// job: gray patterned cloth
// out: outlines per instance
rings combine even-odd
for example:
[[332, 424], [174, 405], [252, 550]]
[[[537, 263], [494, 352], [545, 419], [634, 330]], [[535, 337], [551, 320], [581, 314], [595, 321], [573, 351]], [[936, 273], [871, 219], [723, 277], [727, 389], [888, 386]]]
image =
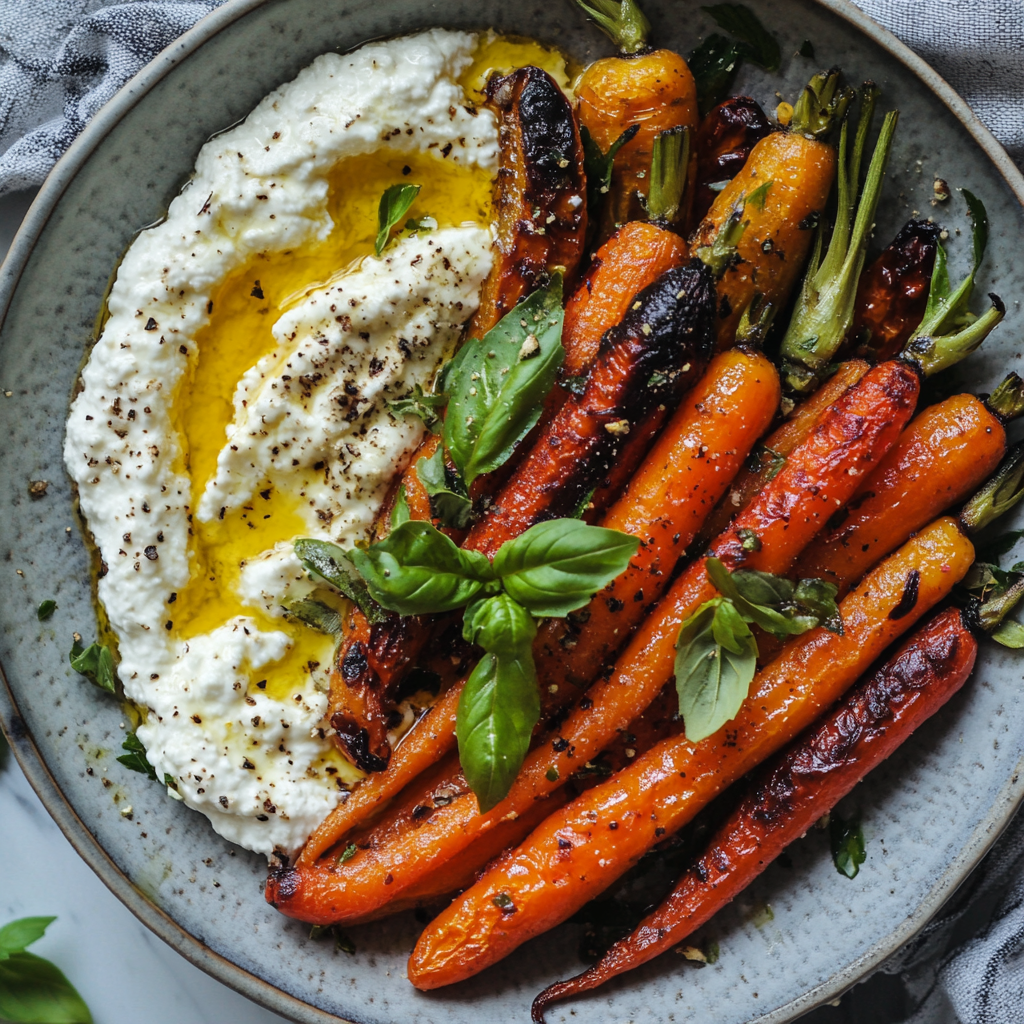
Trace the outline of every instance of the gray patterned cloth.
[[[98, 108], [162, 49], [218, 5], [221, 0], [131, 0], [111, 5], [108, 0], [0, 0], [0, 194], [37, 186]], [[896, 955], [883, 970], [902, 979], [911, 1024], [1024, 1024], [1024, 818], [1018, 818], [950, 904], [915, 941]], [[859, 0], [860, 6], [929, 62], [962, 94], [1017, 161], [1024, 165], [1024, 0]], [[848, 995], [839, 1009], [815, 1011], [813, 1021], [894, 1022], [902, 1015], [891, 1006], [881, 1007], [870, 983]]]

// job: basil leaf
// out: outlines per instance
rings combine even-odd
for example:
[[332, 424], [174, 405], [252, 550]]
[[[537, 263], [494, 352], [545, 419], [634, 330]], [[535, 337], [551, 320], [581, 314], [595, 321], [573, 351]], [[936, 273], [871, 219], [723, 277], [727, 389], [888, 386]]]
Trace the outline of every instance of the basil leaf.
[[687, 57], [687, 63], [695, 78], [700, 114], [704, 115], [721, 101], [728, 92], [742, 58], [738, 44], [721, 35], [713, 33], [706, 37]]
[[305, 624], [318, 631], [338, 639], [341, 634], [341, 618], [338, 612], [321, 602], [314, 599], [303, 599], [291, 602], [285, 605], [287, 612]]
[[464, 529], [469, 526], [472, 520], [472, 504], [461, 481], [455, 475], [449, 476], [445, 462], [443, 446], [439, 444], [433, 456], [429, 458], [421, 458], [416, 465], [417, 475], [429, 498], [432, 516], [440, 521], [442, 526], [457, 529]]
[[48, 620], [57, 608], [56, 602], [50, 598], [40, 603], [37, 609], [37, 617], [40, 622]]
[[1004, 620], [990, 634], [992, 639], [1003, 646], [1012, 649], [1019, 649], [1024, 648], [1024, 625], [1013, 620]]
[[44, 959], [27, 952], [19, 952], [0, 962], [0, 1019], [18, 1024], [92, 1024], [93, 1019], [84, 1001], [64, 975], [55, 965]]
[[24, 951], [27, 947], [43, 937], [48, 926], [57, 918], [51, 917], [28, 917], [15, 920], [0, 928], [0, 960], [4, 960], [12, 954]]
[[409, 508], [405, 486], [403, 483], [399, 488], [398, 494], [390, 518], [390, 526], [391, 530], [395, 529], [403, 523], [410, 520], [411, 514]]
[[810, 59], [815, 59], [815, 51], [813, 43], [809, 40], [805, 38], [798, 51], [798, 55]]
[[781, 52], [779, 44], [775, 37], [767, 31], [755, 14], [743, 4], [720, 4], [701, 8], [709, 14], [719, 27], [735, 36], [742, 41], [739, 50], [740, 54], [766, 70], [771, 72], [778, 71], [781, 63]]
[[159, 781], [155, 771], [146, 755], [146, 749], [137, 736], [135, 732], [128, 732], [122, 744], [122, 749], [127, 752], [117, 757], [117, 761], [131, 770], [145, 775], [153, 781]]
[[440, 433], [442, 418], [439, 411], [447, 405], [448, 394], [425, 393], [418, 382], [409, 394], [402, 398], [385, 402], [389, 410], [395, 417], [411, 415], [419, 417], [427, 429], [436, 434]]
[[844, 820], [833, 812], [829, 820], [830, 843], [833, 860], [837, 870], [842, 874], [851, 879], [859, 873], [859, 868], [866, 858], [865, 842], [860, 821], [856, 819]]
[[398, 526], [385, 540], [372, 545], [366, 551], [352, 550], [351, 557], [374, 599], [382, 606], [401, 615], [417, 615], [454, 610], [468, 603], [481, 592], [490, 593], [498, 589], [490, 563], [483, 553], [458, 548], [451, 540], [429, 523], [411, 520]]
[[798, 607], [805, 610], [815, 617], [821, 626], [839, 636], [844, 635], [844, 629], [836, 599], [839, 590], [835, 585], [820, 579], [798, 579], [794, 594], [794, 601]]
[[970, 593], [983, 600], [993, 592], [1004, 592], [1012, 582], [1012, 570], [1004, 570], [995, 564], [980, 561], [976, 561], [969, 569], [962, 582], [962, 586]]
[[356, 605], [372, 625], [381, 622], [386, 618], [386, 613], [374, 599], [352, 563], [347, 552], [334, 543], [308, 538], [300, 538], [293, 542], [294, 551], [308, 574], [331, 585]]
[[465, 611], [463, 623], [463, 636], [466, 641], [482, 647], [488, 653], [513, 655], [518, 654], [528, 655], [537, 632], [536, 621], [526, 609], [507, 594], [499, 594], [495, 596], [473, 602]]
[[639, 545], [638, 539], [622, 532], [587, 525], [576, 519], [557, 519], [535, 525], [516, 538], [502, 545], [494, 559], [494, 569], [508, 594], [537, 617], [564, 616], [586, 604], [594, 594], [627, 568]]
[[684, 720], [686, 737], [691, 742], [697, 742], [716, 732], [736, 715], [747, 696], [756, 669], [757, 649], [753, 635], [730, 601], [718, 597], [704, 604], [682, 624], [677, 645], [675, 676], [680, 712]]
[[580, 131], [584, 155], [584, 168], [588, 197], [588, 208], [594, 217], [603, 196], [609, 193], [615, 156], [621, 147], [630, 141], [639, 131], [639, 124], [632, 124], [611, 144], [607, 153], [603, 153], [600, 147], [593, 139], [586, 127], [581, 125]]
[[1024, 529], [1008, 531], [994, 538], [986, 544], [978, 544], [976, 550], [976, 556], [979, 562], [991, 562], [996, 560], [1013, 549], [1019, 539], [1024, 536]]
[[553, 386], [564, 355], [561, 338], [563, 320], [561, 275], [555, 274], [548, 285], [536, 291], [507, 314], [481, 339], [470, 339], [453, 359], [445, 379], [452, 411], [444, 418], [443, 440], [467, 488], [481, 474], [493, 471], [506, 461], [514, 447], [539, 420], [544, 401]]
[[388, 242], [391, 229], [395, 226], [408, 211], [420, 190], [421, 186], [410, 184], [396, 184], [387, 188], [381, 196], [378, 211], [378, 231], [375, 242], [375, 252], [377, 256], [381, 255]]
[[106, 692], [116, 693], [116, 675], [112, 653], [106, 645], [94, 642], [87, 648], [83, 648], [77, 635], [69, 656], [70, 663], [73, 670], [85, 676], [95, 685]]
[[457, 734], [460, 763], [467, 781], [478, 800], [481, 813], [486, 813], [507, 795], [528, 750], [533, 729], [540, 717], [540, 702], [532, 653], [527, 649], [518, 654], [486, 654], [476, 666], [467, 681], [460, 698], [457, 714]]

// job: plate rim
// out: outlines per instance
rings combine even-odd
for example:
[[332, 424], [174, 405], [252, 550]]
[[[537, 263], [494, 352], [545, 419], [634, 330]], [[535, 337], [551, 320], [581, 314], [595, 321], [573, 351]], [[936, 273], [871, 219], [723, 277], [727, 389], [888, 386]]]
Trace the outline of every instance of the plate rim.
[[[69, 843], [113, 894], [144, 925], [194, 966], [265, 1008], [299, 1024], [356, 1024], [348, 1019], [320, 1010], [218, 954], [182, 927], [135, 887], [88, 829], [57, 784], [22, 719], [4, 669], [0, 663], [0, 727], [30, 785]], [[26, 213], [0, 270], [0, 329], [36, 243], [69, 184], [104, 139], [136, 104], [180, 63], [221, 32], [257, 8], [288, 0], [226, 0], [161, 52], [121, 88], [97, 112], [47, 176]], [[835, 1000], [870, 974], [925, 927], [983, 859], [1024, 801], [1024, 787], [1013, 781], [1024, 774], [1024, 761], [1021, 757], [986, 816], [913, 912], [877, 943], [825, 981], [773, 1011], [750, 1019], [749, 1024], [787, 1024], [810, 1010]], [[1024, 207], [1024, 176], [994, 135], [963, 99], [927, 62], [849, 0], [811, 0], [815, 4], [844, 20], [903, 64], [947, 107], [993, 164], [1018, 202]]]

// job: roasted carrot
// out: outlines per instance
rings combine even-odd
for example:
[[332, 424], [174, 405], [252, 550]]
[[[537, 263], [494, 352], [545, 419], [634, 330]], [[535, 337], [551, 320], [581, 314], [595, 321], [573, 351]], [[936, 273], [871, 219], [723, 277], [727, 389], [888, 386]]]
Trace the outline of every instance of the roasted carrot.
[[[845, 112], [848, 97], [838, 91], [838, 71], [826, 77], [816, 76], [804, 92], [788, 131], [772, 133], [756, 143], [742, 169], [719, 193], [691, 240], [691, 250], [704, 254], [715, 268], [723, 272], [718, 284], [719, 303], [717, 329], [718, 347], [733, 345], [741, 318], [759, 295], [760, 310], [784, 306], [800, 275], [814, 238], [814, 231], [828, 198], [837, 167], [834, 146], [819, 140]], [[746, 221], [746, 226], [736, 244], [728, 241], [729, 230]]]
[[[424, 930], [409, 961], [409, 978], [417, 988], [431, 989], [462, 980], [495, 963], [526, 940], [564, 920], [623, 873], [664, 835], [674, 833], [711, 799], [810, 725], [890, 644], [947, 595], [973, 562], [974, 549], [953, 518], [937, 520], [882, 564], [840, 604], [845, 633], [841, 637], [821, 628], [793, 639], [775, 661], [756, 675], [740, 713], [717, 733], [695, 744], [682, 737], [671, 737], [638, 758], [634, 764], [547, 818], [518, 849], [506, 855]], [[566, 754], [548, 759], [566, 768]]]
[[906, 223], [886, 249], [865, 269], [859, 280], [850, 338], [860, 353], [879, 359], [892, 358], [900, 352], [924, 316], [939, 234], [939, 227], [930, 221], [911, 220]]
[[494, 202], [497, 229], [495, 263], [482, 289], [480, 304], [470, 326], [470, 336], [481, 337], [524, 297], [536, 288], [555, 267], [561, 267], [567, 279], [572, 280], [582, 256], [587, 220], [582, 147], [578, 127], [568, 102], [551, 77], [537, 67], [526, 67], [488, 82], [488, 101], [499, 112], [501, 144]]
[[597, 355], [603, 334], [622, 320], [637, 294], [667, 270], [683, 264], [689, 255], [685, 242], [675, 233], [642, 221], [633, 221], [625, 224], [598, 249], [579, 286], [566, 304], [564, 317], [563, 342], [566, 352], [562, 370], [567, 378], [582, 374]]
[[[778, 398], [778, 378], [773, 366], [762, 356], [736, 349], [715, 358], [699, 384], [689, 394], [619, 502], [600, 520], [603, 526], [653, 538], [642, 547], [627, 576], [636, 585], [624, 596], [604, 595], [623, 605], [608, 636], [596, 627], [610, 611], [607, 604], [594, 614], [575, 614], [568, 627], [552, 620], [541, 629], [533, 648], [543, 692], [553, 706], [574, 691], [563, 682], [588, 683], [610, 651], [621, 645], [668, 583], [675, 558], [686, 549], [708, 508], [712, 507], [772, 417]], [[343, 804], [339, 805], [306, 843], [299, 865], [312, 864], [325, 850], [451, 748], [455, 741], [454, 723], [461, 686], [442, 694], [398, 747], [386, 772], [363, 780]], [[642, 588], [642, 601], [634, 600]]]
[[571, 395], [521, 462], [514, 479], [499, 491], [484, 517], [471, 530], [464, 545], [492, 556], [503, 542], [542, 520], [571, 514], [593, 490], [613, 462], [633, 426], [659, 404], [676, 405], [684, 391], [701, 377], [711, 355], [715, 289], [710, 272], [697, 260], [669, 270], [637, 295], [622, 321], [606, 333], [582, 395]]
[[543, 1024], [545, 1010], [554, 1002], [576, 996], [646, 962], [689, 936], [749, 885], [785, 849], [839, 802], [870, 770], [886, 758], [963, 686], [974, 667], [978, 643], [957, 609], [945, 609], [918, 630], [884, 664], [846, 696], [812, 731], [775, 757], [747, 786], [745, 797], [671, 893], [629, 936], [619, 941], [594, 966], [573, 979], [550, 986], [533, 1001], [533, 1020]]
[[[687, 568], [630, 641], [609, 677], [599, 679], [577, 704], [555, 736], [529, 754], [507, 798], [482, 816], [472, 795], [452, 802], [418, 831], [414, 849], [403, 851], [400, 864], [379, 862], [370, 850], [339, 868], [337, 881], [352, 916], [363, 916], [446, 861], [506, 815], [520, 812], [564, 783], [570, 774], [594, 756], [652, 702], [673, 673], [676, 640], [683, 621], [716, 592], [700, 559]], [[918, 376], [908, 365], [890, 361], [875, 368], [839, 400], [780, 472], [713, 546], [713, 553], [731, 569], [744, 567], [783, 573], [833, 512], [851, 496], [858, 481], [849, 471], [869, 472], [892, 446], [911, 414], [919, 392]], [[267, 895], [284, 913], [301, 918], [315, 911], [315, 898], [303, 892], [300, 871], [267, 887]], [[750, 533], [760, 538], [759, 548], [746, 543]]]
[[864, 360], [850, 360], [841, 364], [834, 375], [794, 410], [790, 418], [783, 422], [759, 447], [736, 477], [728, 492], [706, 521], [698, 536], [696, 547], [700, 551], [715, 537], [724, 531], [730, 522], [756, 495], [779, 470], [784, 461], [798, 445], [802, 443], [838, 398], [851, 388], [871, 367]]
[[735, 177], [744, 166], [754, 145], [774, 130], [759, 104], [752, 97], [736, 96], [727, 99], [704, 115], [696, 134], [695, 145], [697, 160], [696, 179], [692, 217], [695, 223], [699, 223], [708, 212], [724, 183]]
[[806, 550], [793, 571], [802, 578], [821, 578], [838, 585], [842, 594], [876, 563], [934, 517], [967, 497], [993, 472], [1006, 452], [1006, 432], [1000, 417], [974, 396], [961, 394], [926, 409], [915, 418], [877, 469], [864, 481], [848, 504], [834, 516], [827, 530]]
[[[595, 61], [583, 72], [575, 87], [580, 123], [603, 153], [607, 153], [627, 128], [636, 124], [638, 132], [618, 150], [614, 158], [610, 187], [600, 221], [599, 236], [602, 240], [627, 221], [645, 219], [646, 211], [640, 197], [647, 198], [655, 140], [661, 133], [681, 127], [695, 133], [699, 122], [696, 83], [683, 57], [666, 49], [652, 50], [646, 43], [649, 25], [633, 0], [579, 3], [617, 46], [621, 55]], [[683, 205], [677, 215], [678, 224], [686, 223], [692, 188], [687, 188]], [[688, 179], [692, 183], [697, 166], [692, 146]]]

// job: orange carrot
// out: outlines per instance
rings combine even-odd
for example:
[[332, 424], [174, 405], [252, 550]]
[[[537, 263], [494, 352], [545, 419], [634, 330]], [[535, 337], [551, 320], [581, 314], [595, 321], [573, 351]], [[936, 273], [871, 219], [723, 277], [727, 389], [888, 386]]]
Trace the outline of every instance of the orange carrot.
[[465, 979], [501, 959], [523, 942], [561, 922], [613, 882], [664, 835], [675, 832], [716, 795], [785, 744], [837, 699], [885, 648], [945, 596], [966, 573], [974, 557], [973, 547], [954, 519], [938, 519], [882, 564], [840, 604], [845, 633], [840, 637], [821, 628], [793, 639], [780, 656], [754, 678], [749, 696], [736, 717], [715, 734], [695, 744], [680, 736], [665, 740], [626, 769], [547, 818], [521, 847], [504, 857], [425, 929], [410, 959], [409, 978], [420, 989], [432, 989]]
[[[552, 743], [542, 745], [529, 754], [507, 798], [482, 816], [472, 795], [454, 801], [418, 830], [414, 848], [403, 854], [399, 864], [379, 862], [371, 850], [353, 859], [338, 870], [338, 888], [344, 891], [344, 902], [352, 916], [361, 916], [390, 899], [466, 847], [478, 835], [512, 812], [517, 814], [564, 783], [566, 777], [595, 755], [654, 699], [673, 672], [676, 639], [683, 621], [715, 593], [702, 559], [689, 567], [657, 606], [620, 657], [610, 678], [598, 680], [569, 716]], [[712, 548], [729, 569], [741, 567], [784, 573], [835, 508], [841, 507], [854, 491], [857, 480], [849, 471], [873, 469], [892, 445], [912, 412], [920, 389], [917, 374], [905, 364], [890, 361], [873, 369], [835, 405], [779, 473]], [[299, 871], [268, 884], [267, 898], [286, 914], [301, 918], [316, 911], [318, 895], [304, 892]], [[752, 533], [760, 540], [759, 547], [746, 543]]]
[[839, 802], [872, 768], [886, 758], [964, 685], [974, 666], [978, 643], [957, 609], [945, 609], [914, 633], [887, 662], [851, 692], [806, 736], [783, 751], [746, 786], [746, 797], [669, 895], [629, 936], [619, 941], [593, 967], [570, 980], [552, 985], [538, 996], [531, 1011], [535, 1023], [543, 1024], [545, 1010], [551, 1003], [594, 989], [613, 977], [641, 965], [685, 939], [748, 886], [785, 849]]

